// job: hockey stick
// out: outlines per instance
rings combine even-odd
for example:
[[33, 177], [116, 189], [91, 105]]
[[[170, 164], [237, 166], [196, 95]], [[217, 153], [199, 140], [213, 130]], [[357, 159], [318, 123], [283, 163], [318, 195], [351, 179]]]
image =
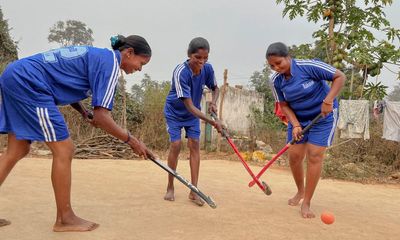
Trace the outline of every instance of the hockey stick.
[[[168, 166], [163, 163], [159, 160], [152, 157], [149, 157], [150, 160], [176, 178], [200, 197], [202, 199], [212, 208], [215, 209], [217, 206], [215, 202], [213, 201], [211, 197], [207, 196], [203, 193], [195, 186], [193, 185], [183, 177], [180, 175], [175, 171]], [[87, 112], [88, 116], [89, 119], [93, 119], [93, 115], [91, 112]]]
[[176, 178], [200, 197], [202, 199], [212, 208], [215, 209], [217, 206], [215, 202], [213, 201], [211, 197], [207, 196], [203, 193], [195, 186], [193, 185], [183, 177], [175, 171], [168, 166], [161, 162], [160, 160], [150, 157], [149, 159], [159, 166], [160, 167]]
[[[260, 183], [260, 181], [256, 177], [242, 156], [233, 142], [230, 138], [226, 130], [224, 129], [222, 129], [222, 131], [221, 135], [226, 138], [228, 142], [232, 148], [239, 158], [245, 168], [253, 180], [266, 195], [270, 195], [271, 193], [270, 189], [266, 183], [264, 182]], [[216, 120], [218, 120], [217, 115], [213, 112], [212, 111], [211, 116]]]
[[[296, 140], [294, 139], [293, 139], [288, 143], [287, 143], [285, 147], [280, 150], [269, 162], [265, 165], [257, 175], [256, 177], [257, 181], [269, 167], [291, 146], [295, 144]], [[308, 131], [322, 116], [322, 114], [320, 114], [312, 120], [301, 132], [301, 135], [305, 135], [303, 134]], [[248, 185], [250, 187], [251, 187], [256, 183], [253, 179]]]

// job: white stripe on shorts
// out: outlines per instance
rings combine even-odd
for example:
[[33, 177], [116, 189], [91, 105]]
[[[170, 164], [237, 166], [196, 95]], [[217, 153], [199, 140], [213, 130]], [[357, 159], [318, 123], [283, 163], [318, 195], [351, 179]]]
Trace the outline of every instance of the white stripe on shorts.
[[338, 117], [338, 109], [336, 108], [334, 109], [333, 110], [333, 117], [334, 119], [332, 128], [329, 135], [328, 140], [327, 146], [331, 146], [333, 138], [333, 135], [335, 131], [337, 125]]
[[50, 140], [50, 136], [45, 122], [44, 118], [42, 114], [43, 113], [43, 109], [38, 107], [36, 107], [36, 110], [39, 121], [39, 123], [41, 127], [43, 134], [44, 137], [46, 142], [49, 142]]
[[48, 115], [48, 110], [47, 108], [43, 109], [45, 110], [45, 118], [47, 121], [49, 127], [53, 136], [53, 141], [57, 141], [57, 139], [53, 125], [50, 120], [49, 113]]

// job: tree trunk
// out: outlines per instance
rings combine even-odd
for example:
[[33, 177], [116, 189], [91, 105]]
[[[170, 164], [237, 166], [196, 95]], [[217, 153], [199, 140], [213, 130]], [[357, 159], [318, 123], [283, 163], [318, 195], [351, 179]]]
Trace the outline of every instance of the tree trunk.
[[334, 15], [332, 15], [329, 20], [329, 38], [331, 53], [333, 53], [336, 49], [336, 44], [334, 40]]
[[354, 66], [352, 69], [351, 78], [350, 87], [350, 91], [349, 100], [351, 100], [353, 92], [353, 88], [354, 74]]

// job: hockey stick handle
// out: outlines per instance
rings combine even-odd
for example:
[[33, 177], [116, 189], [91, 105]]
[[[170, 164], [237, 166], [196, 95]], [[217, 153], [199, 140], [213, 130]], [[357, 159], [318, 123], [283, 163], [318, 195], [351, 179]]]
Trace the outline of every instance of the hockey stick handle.
[[[302, 128], [301, 135], [304, 135], [318, 120], [322, 117], [322, 113], [321, 113], [315, 117], [303, 130]], [[294, 139], [292, 139], [290, 142], [291, 146], [292, 145], [297, 141]]]

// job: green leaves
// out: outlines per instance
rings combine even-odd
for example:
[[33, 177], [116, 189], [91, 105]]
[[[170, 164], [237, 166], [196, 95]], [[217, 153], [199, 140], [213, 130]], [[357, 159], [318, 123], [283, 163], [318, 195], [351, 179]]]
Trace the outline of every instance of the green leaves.
[[285, 2], [286, 6], [283, 11], [283, 16], [289, 15], [289, 19], [292, 20], [298, 16], [304, 16], [305, 11], [308, 10], [307, 6], [309, 1], [297, 0], [293, 0], [293, 4], [289, 4], [290, 0], [286, 0]]
[[[354, 66], [357, 71], [364, 70], [368, 67], [370, 76], [374, 76], [379, 75], [382, 62], [397, 64], [400, 59], [400, 50], [394, 46], [394, 41], [400, 41], [400, 30], [391, 27], [384, 12], [384, 7], [392, 4], [393, 0], [366, 0], [362, 2], [354, 0], [276, 0], [276, 4], [284, 4], [283, 15], [287, 15], [291, 20], [297, 17], [306, 16], [308, 21], [316, 23], [322, 20], [323, 22], [313, 34], [315, 41], [318, 45], [313, 49], [321, 49], [325, 50], [325, 54], [318, 53], [318, 56], [325, 56], [320, 58], [342, 70], [350, 64]], [[300, 48], [298, 48], [296, 58], [300, 55], [304, 56], [308, 55]], [[371, 70], [372, 63], [375, 64], [380, 68], [372, 68], [377, 70]], [[384, 33], [384, 39], [377, 33], [378, 32]], [[314, 52], [312, 55], [317, 56]]]
[[61, 44], [61, 46], [82, 45], [92, 45], [94, 40], [92, 36], [93, 32], [89, 27], [87, 27], [85, 23], [79, 21], [73, 20], [67, 20], [66, 22], [58, 21], [50, 30], [48, 38], [48, 42], [56, 42]]
[[[323, 13], [322, 15], [326, 17], [329, 17], [330, 11], [330, 9], [328, 13], [328, 11], [324, 14], [324, 6], [321, 2], [317, 2], [315, 5], [310, 8], [308, 13], [307, 14], [307, 19], [310, 23], [311, 21], [315, 23], [320, 20], [321, 20], [321, 13]], [[327, 16], [325, 16], [326, 13]]]
[[1, 73], [8, 63], [16, 59], [17, 59], [17, 42], [13, 41], [9, 33], [10, 29], [9, 29], [7, 20], [3, 19], [3, 15], [0, 7], [0, 73]]
[[393, 28], [391, 27], [387, 27], [389, 28], [385, 28], [384, 30], [386, 33], [386, 35], [389, 41], [394, 41], [396, 37], [399, 42], [400, 40], [400, 30], [398, 29]]
[[383, 85], [382, 84], [381, 82], [377, 82], [376, 84], [369, 82], [364, 88], [365, 98], [369, 100], [381, 100], [387, 95], [386, 91], [388, 87]]

